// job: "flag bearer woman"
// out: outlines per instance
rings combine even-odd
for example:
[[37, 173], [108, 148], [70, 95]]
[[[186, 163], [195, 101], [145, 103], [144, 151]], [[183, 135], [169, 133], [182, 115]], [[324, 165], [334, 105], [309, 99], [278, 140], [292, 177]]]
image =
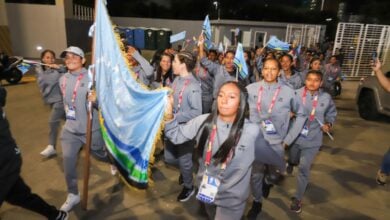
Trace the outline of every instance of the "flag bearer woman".
[[[264, 165], [267, 164], [276, 166], [282, 174], [285, 171], [284, 148], [292, 143], [299, 134], [306, 119], [303, 108], [298, 105], [298, 101], [294, 90], [287, 86], [277, 81], [280, 69], [278, 60], [274, 59], [266, 59], [262, 71], [263, 80], [247, 86], [248, 92], [248, 100], [250, 111], [250, 120], [261, 125], [261, 138], [256, 142], [255, 155], [255, 160], [253, 166], [251, 182], [252, 190], [252, 194], [254, 197], [252, 207], [248, 214], [248, 218], [255, 218], [261, 212], [262, 202], [261, 204], [264, 172]], [[291, 113], [295, 113], [295, 121], [294, 126], [290, 127]], [[272, 155], [265, 161], [257, 160], [264, 154]]]
[[[197, 117], [185, 124], [180, 125], [177, 119], [173, 114], [166, 117], [165, 131], [166, 135], [172, 142], [177, 144], [192, 140], [197, 142], [196, 148], [199, 164], [196, 182], [199, 187], [197, 195], [197, 199], [204, 203], [209, 219], [226, 220], [234, 220], [241, 219], [245, 208], [246, 201], [249, 195], [249, 187], [252, 164], [255, 158], [254, 153], [255, 144], [260, 132], [260, 124], [252, 123], [247, 119], [248, 115], [247, 92], [245, 88], [234, 81], [230, 81], [224, 83], [218, 92], [216, 107], [211, 114], [205, 114]], [[270, 155], [265, 154], [258, 160], [262, 160]], [[175, 107], [170, 104], [168, 108]]]
[[[62, 130], [61, 139], [63, 158], [64, 173], [66, 181], [68, 193], [65, 203], [61, 206], [61, 210], [66, 211], [71, 210], [74, 206], [80, 202], [80, 197], [78, 189], [77, 168], [76, 168], [78, 156], [81, 147], [86, 143], [87, 121], [87, 107], [88, 103], [87, 96], [89, 90], [88, 86], [90, 82], [87, 71], [83, 66], [86, 61], [83, 51], [77, 47], [71, 46], [61, 53], [61, 57], [65, 59], [65, 64], [68, 70], [68, 71], [65, 75], [61, 77], [59, 82], [63, 99], [63, 103], [65, 110], [66, 120]], [[92, 138], [91, 153], [100, 160], [107, 160], [107, 154], [104, 148], [104, 143], [99, 128], [98, 113], [96, 109], [93, 109], [92, 128]], [[93, 101], [93, 95], [89, 95], [88, 100]]]
[[[202, 113], [201, 89], [199, 83], [191, 72], [194, 68], [196, 60], [192, 54], [188, 52], [180, 52], [175, 55], [172, 66], [173, 68], [173, 73], [177, 76], [172, 84], [174, 104], [172, 111], [169, 113], [174, 115], [177, 123], [182, 124], [198, 116]], [[184, 142], [180, 144], [174, 144], [166, 138], [164, 152], [165, 162], [174, 165], [178, 165], [180, 171], [179, 184], [183, 183], [183, 189], [177, 198], [178, 201], [183, 202], [187, 201], [194, 194], [193, 179], [193, 174], [192, 151], [194, 143], [190, 141]]]
[[290, 209], [295, 212], [300, 213], [302, 205], [302, 199], [308, 183], [310, 174], [310, 167], [322, 144], [323, 136], [323, 132], [329, 132], [336, 118], [336, 107], [329, 94], [319, 89], [322, 82], [323, 75], [320, 71], [310, 70], [307, 75], [305, 82], [306, 86], [298, 90], [297, 93], [300, 103], [304, 108], [305, 113], [309, 116], [299, 136], [289, 150], [289, 155], [287, 172], [291, 174], [293, 170], [293, 165], [298, 165], [297, 188], [295, 195], [292, 197], [291, 202]]
[[51, 50], [44, 50], [41, 54], [41, 62], [46, 65], [38, 65], [34, 68], [37, 75], [37, 82], [44, 101], [47, 105], [48, 103], [51, 107], [51, 115], [49, 121], [49, 141], [48, 145], [40, 154], [45, 157], [49, 157], [56, 154], [56, 146], [58, 131], [60, 125], [60, 121], [65, 119], [64, 104], [63, 106], [61, 91], [60, 93], [59, 79], [66, 71], [66, 67], [55, 64], [55, 53]]

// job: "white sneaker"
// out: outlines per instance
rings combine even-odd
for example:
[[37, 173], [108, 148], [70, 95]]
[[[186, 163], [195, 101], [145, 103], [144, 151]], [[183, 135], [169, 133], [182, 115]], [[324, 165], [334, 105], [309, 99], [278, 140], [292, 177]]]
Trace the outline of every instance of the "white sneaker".
[[56, 150], [55, 150], [53, 145], [49, 145], [41, 152], [40, 153], [41, 155], [45, 157], [49, 157], [54, 155], [56, 154]]
[[79, 194], [77, 195], [70, 193], [69, 193], [65, 202], [61, 207], [60, 210], [67, 212], [69, 212], [74, 206], [80, 202], [80, 196]]
[[116, 167], [114, 165], [110, 165], [111, 174], [114, 176], [116, 175], [118, 171]]

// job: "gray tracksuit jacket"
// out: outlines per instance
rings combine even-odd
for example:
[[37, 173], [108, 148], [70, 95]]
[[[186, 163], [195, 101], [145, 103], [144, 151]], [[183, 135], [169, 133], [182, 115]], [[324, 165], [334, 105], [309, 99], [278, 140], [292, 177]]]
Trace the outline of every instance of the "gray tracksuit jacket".
[[[255, 123], [261, 123], [265, 120], [270, 119], [274, 125], [277, 134], [267, 134], [262, 125], [261, 128], [265, 140], [270, 144], [278, 144], [285, 143], [289, 145], [294, 141], [299, 134], [307, 118], [305, 113], [303, 107], [299, 105], [295, 91], [288, 87], [280, 83], [268, 84], [262, 80], [262, 81], [251, 84], [247, 86], [248, 94], [248, 100], [250, 111], [250, 120]], [[278, 88], [280, 86], [280, 91], [278, 95], [274, 106], [270, 115], [267, 113], [272, 99]], [[260, 86], [262, 86], [264, 90], [262, 95], [261, 104], [261, 112], [259, 113], [257, 106], [258, 97]], [[290, 113], [295, 112], [295, 123], [290, 128], [290, 120], [291, 122]]]
[[301, 88], [304, 86], [305, 81], [301, 72], [295, 71], [293, 69], [294, 73], [287, 80], [284, 70], [280, 70], [280, 75], [278, 79], [279, 82], [293, 89], [294, 90]]
[[137, 76], [137, 80], [138, 80], [147, 86], [150, 86], [151, 82], [151, 80], [153, 77], [154, 73], [154, 69], [146, 59], [137, 51], [135, 51], [133, 55], [132, 55], [135, 60], [140, 64], [136, 66], [132, 68], [132, 69]]
[[[200, 84], [191, 73], [185, 77], [177, 76], [172, 84], [172, 88], [174, 89], [173, 98], [174, 96], [174, 114], [177, 119], [178, 123], [184, 123], [188, 121], [197, 116], [201, 115], [202, 111], [202, 101]], [[182, 99], [179, 108], [180, 93], [183, 89]], [[183, 91], [184, 85], [185, 87]]]
[[[90, 81], [88, 76], [87, 69], [83, 68], [81, 71], [72, 73], [68, 72], [60, 78], [59, 82], [61, 90], [61, 93], [66, 95], [63, 98], [64, 106], [74, 106], [75, 108], [76, 120], [71, 120], [67, 119], [63, 128], [72, 133], [79, 134], [85, 134], [87, 129], [87, 105], [88, 107], [87, 95], [89, 90], [88, 86]], [[98, 111], [93, 108], [93, 124], [92, 131], [99, 129], [100, 127], [98, 119]], [[80, 74], [84, 74], [80, 81], [79, 87], [78, 87], [74, 103], [72, 103], [73, 92], [78, 78]]]
[[42, 66], [38, 65], [35, 67], [35, 71], [37, 75], [37, 82], [44, 101], [47, 104], [52, 104], [58, 102], [62, 102], [62, 96], [59, 85], [59, 78], [64, 75], [65, 71], [66, 73], [66, 68], [64, 67], [58, 70], [49, 68], [45, 70], [43, 70]]
[[213, 88], [214, 80], [213, 76], [209, 74], [208, 69], [202, 66], [199, 61], [196, 64], [194, 71], [195, 76], [199, 81], [201, 83], [202, 95], [202, 100], [212, 100], [213, 98]]
[[[296, 91], [299, 98], [300, 105], [304, 106], [304, 110], [307, 116], [310, 117], [311, 112], [313, 108], [313, 103], [315, 95], [318, 94], [318, 103], [315, 112], [315, 117], [322, 123], [329, 123], [334, 124], [337, 114], [336, 107], [331, 97], [328, 93], [324, 92], [321, 90], [312, 95], [310, 92], [306, 92], [306, 100], [304, 105], [303, 102], [303, 97], [305, 89], [306, 88], [302, 88]], [[323, 133], [321, 129], [321, 126], [315, 118], [313, 121], [307, 120], [305, 124], [308, 127], [309, 131], [307, 136], [300, 135], [295, 142], [301, 146], [306, 147], [319, 147], [322, 145], [323, 137]]]
[[224, 66], [213, 62], [204, 57], [205, 58], [202, 58], [200, 62], [208, 71], [208, 73], [214, 77], [213, 94], [213, 98], [216, 99], [219, 88], [224, 82], [231, 81], [235, 81], [236, 79], [235, 75], [232, 75], [227, 72]]
[[[212, 176], [217, 177], [221, 180], [218, 192], [215, 198], [215, 205], [225, 207], [231, 207], [238, 206], [245, 202], [249, 195], [250, 186], [249, 188], [252, 165], [254, 158], [255, 141], [259, 134], [260, 129], [258, 124], [252, 123], [246, 119], [241, 137], [234, 152], [234, 156], [230, 162], [227, 165], [226, 169], [222, 171], [220, 168], [220, 164], [215, 165], [212, 158], [210, 165], [207, 168], [208, 173]], [[173, 143], [178, 144], [183, 143], [190, 140], [195, 139], [200, 127], [209, 115], [208, 113], [197, 117], [185, 124], [179, 126], [176, 118], [173, 120], [165, 124], [165, 134]], [[212, 154], [214, 155], [228, 136], [232, 125], [217, 118], [217, 134], [212, 146]], [[205, 145], [203, 154], [199, 161], [199, 166], [196, 183], [199, 185], [206, 170], [204, 159], [207, 148]]]

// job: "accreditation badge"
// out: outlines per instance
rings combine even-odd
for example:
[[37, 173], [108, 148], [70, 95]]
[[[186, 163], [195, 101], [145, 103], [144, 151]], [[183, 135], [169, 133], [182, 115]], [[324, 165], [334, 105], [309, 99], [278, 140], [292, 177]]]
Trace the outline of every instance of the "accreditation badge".
[[66, 119], [69, 120], [76, 120], [76, 116], [75, 107], [67, 105], [65, 108], [66, 115]]
[[196, 198], [204, 203], [213, 204], [218, 191], [219, 185], [220, 185], [220, 181], [218, 178], [208, 175], [207, 172], [203, 175], [202, 181], [199, 188]]
[[266, 132], [266, 134], [275, 134], [277, 133], [274, 125], [271, 120], [267, 119], [268, 120], [264, 120], [262, 123], [262, 125]]
[[309, 131], [308, 126], [305, 125], [302, 130], [300, 134], [301, 136], [306, 138], [308, 135]]

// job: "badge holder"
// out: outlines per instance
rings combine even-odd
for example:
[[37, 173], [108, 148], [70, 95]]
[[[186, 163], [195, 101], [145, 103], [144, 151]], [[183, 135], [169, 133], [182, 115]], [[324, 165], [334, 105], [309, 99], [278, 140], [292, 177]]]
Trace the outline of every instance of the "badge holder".
[[302, 137], [306, 138], [308, 136], [309, 130], [307, 126], [305, 125], [302, 130], [300, 134], [301, 134]]
[[66, 119], [71, 120], [76, 120], [76, 118], [75, 107], [71, 106], [67, 106], [65, 109], [66, 113]]
[[220, 181], [218, 178], [208, 175], [206, 169], [206, 173], [203, 176], [202, 181], [199, 188], [196, 198], [201, 201], [208, 204], [213, 204], [215, 200], [215, 198], [218, 192], [219, 184], [220, 186]]
[[265, 130], [267, 134], [276, 134], [276, 130], [274, 125], [271, 120], [267, 119], [268, 120], [264, 120], [262, 123], [263, 127]]

